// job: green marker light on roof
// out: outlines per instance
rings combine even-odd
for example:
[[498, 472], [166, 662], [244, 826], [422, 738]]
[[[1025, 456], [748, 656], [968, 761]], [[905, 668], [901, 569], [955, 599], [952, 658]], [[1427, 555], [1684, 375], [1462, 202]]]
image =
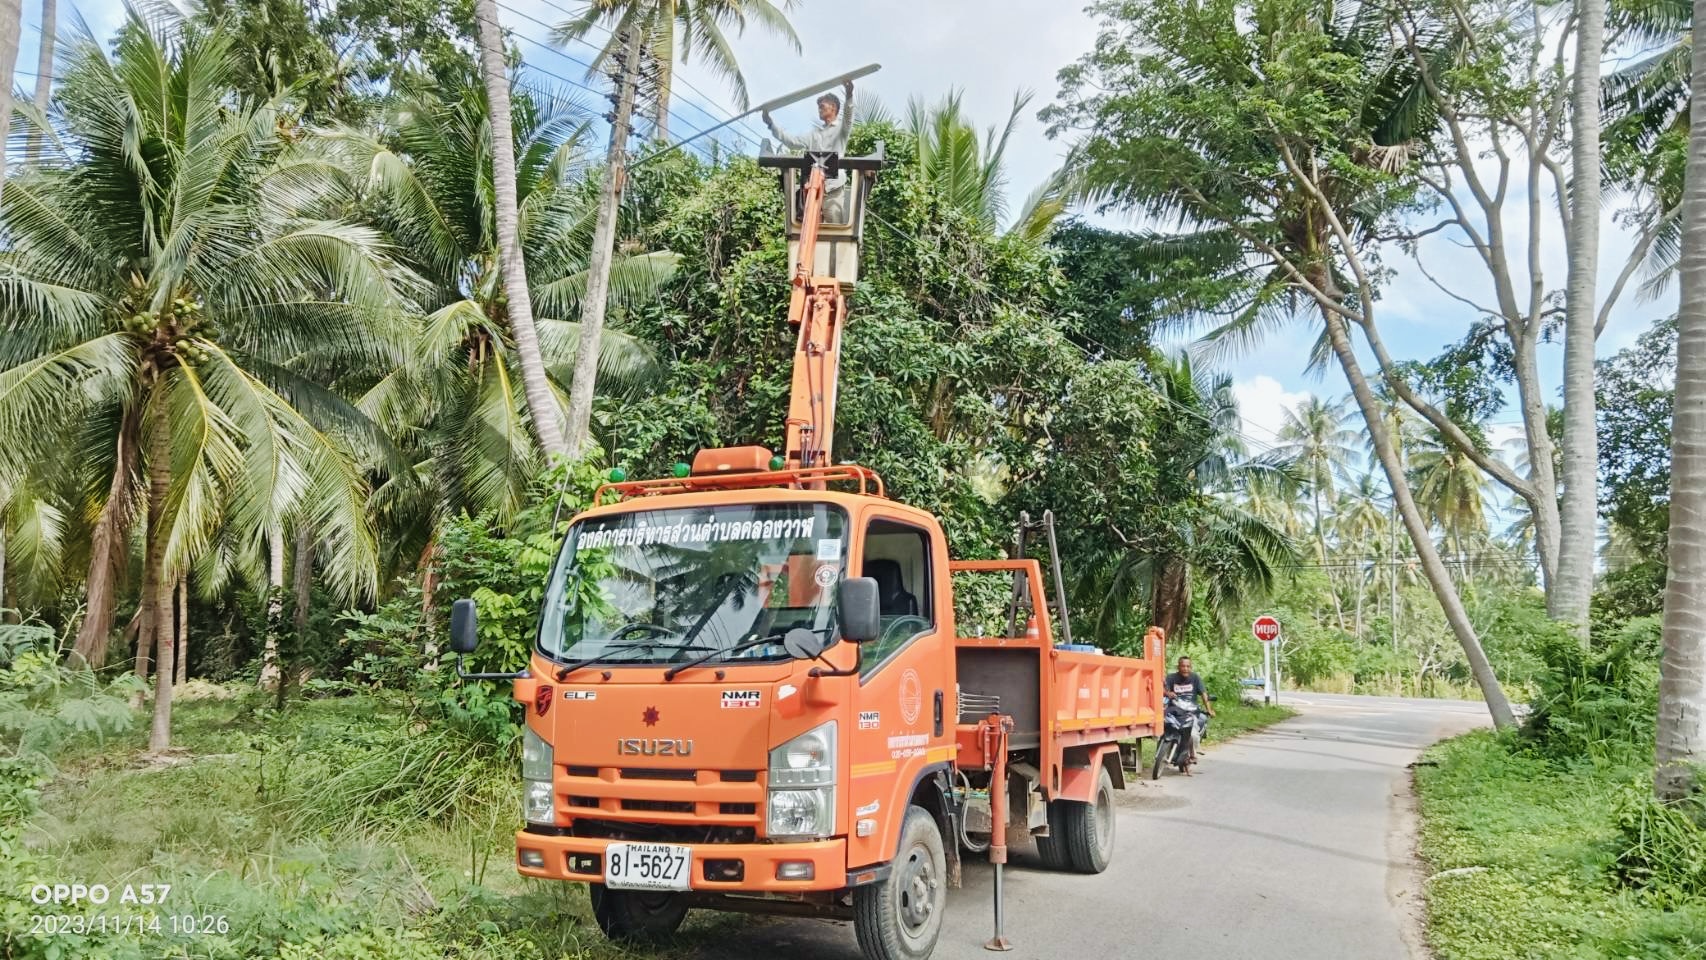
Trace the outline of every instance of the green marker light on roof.
[[771, 457], [769, 464], [771, 471], [781, 471], [786, 465], [786, 461], [784, 457], [779, 455]]
[[672, 473], [675, 478], [685, 478], [689, 476], [691, 472], [689, 464], [682, 462], [676, 462], [672, 468]]
[[626, 471], [619, 467], [610, 469], [608, 476], [610, 482], [617, 483], [621, 483], [627, 481], [627, 475]]

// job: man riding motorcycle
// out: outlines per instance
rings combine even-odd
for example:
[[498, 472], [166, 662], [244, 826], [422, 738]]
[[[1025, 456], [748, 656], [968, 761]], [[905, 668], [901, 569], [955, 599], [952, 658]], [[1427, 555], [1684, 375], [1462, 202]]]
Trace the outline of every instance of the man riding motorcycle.
[[1196, 759], [1197, 749], [1206, 730], [1208, 719], [1215, 715], [1206, 693], [1201, 676], [1194, 673], [1190, 656], [1180, 656], [1176, 663], [1176, 671], [1167, 675], [1164, 681], [1164, 700], [1169, 704], [1176, 699], [1192, 707], [1196, 721], [1189, 747], [1192, 761]]

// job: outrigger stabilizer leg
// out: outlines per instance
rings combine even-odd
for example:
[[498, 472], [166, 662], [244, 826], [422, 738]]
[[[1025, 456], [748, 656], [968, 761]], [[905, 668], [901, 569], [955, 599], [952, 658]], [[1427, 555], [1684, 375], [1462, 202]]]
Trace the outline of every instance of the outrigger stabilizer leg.
[[998, 714], [992, 714], [981, 723], [986, 757], [992, 758], [992, 773], [989, 787], [992, 828], [988, 857], [994, 868], [993, 937], [983, 945], [986, 950], [1004, 952], [1012, 950], [1014, 946], [1004, 933], [1004, 867], [1007, 860], [1006, 830], [1007, 810], [1007, 755], [1008, 735], [1013, 727], [1013, 718]]

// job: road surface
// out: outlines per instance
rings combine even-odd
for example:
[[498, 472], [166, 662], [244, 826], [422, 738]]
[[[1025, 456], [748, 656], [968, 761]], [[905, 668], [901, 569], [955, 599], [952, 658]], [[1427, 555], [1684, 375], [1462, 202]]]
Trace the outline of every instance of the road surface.
[[[1015, 958], [1092, 958], [1127, 955], [1305, 960], [1343, 957], [1370, 960], [1421, 960], [1411, 905], [1415, 898], [1406, 765], [1429, 743], [1489, 722], [1484, 704], [1298, 693], [1285, 698], [1302, 712], [1298, 718], [1211, 749], [1194, 777], [1165, 772], [1160, 782], [1138, 781], [1121, 794], [1115, 860], [1103, 875], [1087, 876], [1043, 871], [1029, 847], [1016, 848], [1007, 875], [1007, 932]], [[855, 960], [860, 956], [849, 924], [819, 920], [766, 920], [718, 942], [703, 958], [787, 957], [791, 960]], [[934, 957], [949, 960], [992, 957], [981, 946], [991, 933], [991, 867], [967, 860], [964, 888], [950, 893], [946, 924]]]

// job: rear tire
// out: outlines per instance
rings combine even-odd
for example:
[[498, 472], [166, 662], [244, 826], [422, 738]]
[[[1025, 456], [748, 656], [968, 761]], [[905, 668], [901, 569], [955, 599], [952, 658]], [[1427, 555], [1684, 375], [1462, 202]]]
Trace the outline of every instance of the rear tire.
[[942, 837], [934, 817], [920, 806], [909, 807], [903, 825], [899, 853], [893, 862], [888, 876], [883, 881], [854, 888], [855, 935], [865, 960], [925, 960], [932, 953], [941, 932], [947, 889], [946, 861]]
[[1097, 874], [1103, 872], [1112, 860], [1117, 820], [1112, 779], [1104, 765], [1099, 770], [1092, 799], [1090, 803], [1068, 802], [1063, 812], [1064, 837], [1070, 866], [1080, 873]]
[[683, 893], [621, 890], [612, 890], [601, 884], [589, 884], [588, 889], [594, 918], [600, 928], [610, 940], [652, 942], [667, 939], [673, 935], [682, 923], [688, 910], [687, 895]]

